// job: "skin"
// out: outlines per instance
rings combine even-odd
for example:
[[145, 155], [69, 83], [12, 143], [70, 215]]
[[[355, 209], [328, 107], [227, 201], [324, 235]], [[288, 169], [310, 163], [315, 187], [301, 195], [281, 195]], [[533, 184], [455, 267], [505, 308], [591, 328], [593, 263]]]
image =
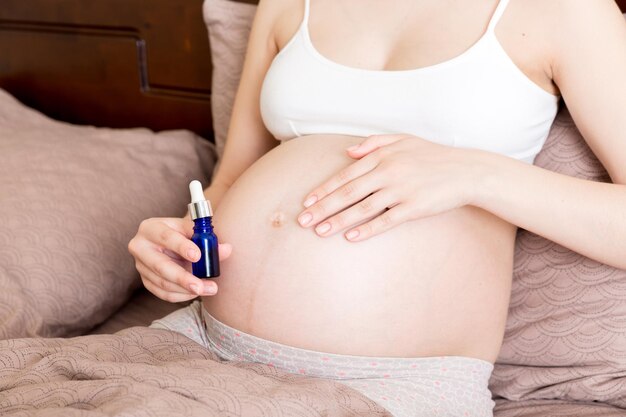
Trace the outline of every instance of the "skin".
[[504, 328], [510, 290], [514, 234], [513, 226], [478, 208], [467, 206], [438, 215], [403, 224], [359, 243], [348, 242], [340, 233], [323, 239], [298, 225], [295, 219], [306, 191], [353, 162], [343, 149], [363, 140], [363, 137], [324, 134], [304, 136], [287, 141], [265, 155], [242, 174], [221, 201], [213, 217], [216, 234], [235, 248], [231, 259], [222, 264], [218, 295], [203, 298], [204, 307], [213, 317], [238, 330], [283, 344], [317, 351], [367, 356], [422, 357], [441, 356], [464, 356], [493, 361], [499, 349]]
[[[531, 79], [548, 91], [554, 91], [553, 83], [557, 85], [576, 123], [591, 148], [606, 168], [614, 183], [606, 184], [577, 179], [525, 164], [487, 151], [472, 159], [466, 150], [449, 149], [410, 135], [383, 135], [370, 137], [358, 148], [348, 152], [358, 161], [309, 193], [302, 204], [318, 201], [298, 216], [300, 223], [305, 218], [311, 218], [306, 227], [315, 227], [319, 236], [329, 236], [344, 228], [357, 235], [352, 241], [360, 241], [390, 229], [406, 221], [433, 215], [468, 204], [480, 207], [508, 221], [598, 261], [620, 268], [626, 268], [625, 249], [626, 217], [622, 215], [626, 202], [626, 72], [626, 26], [620, 12], [612, 1], [587, 2], [570, 0], [567, 5], [554, 1], [540, 8], [556, 9], [564, 15], [561, 21], [555, 21], [552, 31], [543, 30], [550, 42], [545, 43], [544, 50], [537, 46], [540, 58], [533, 64], [528, 57], [520, 57], [520, 66]], [[397, 177], [408, 179], [403, 187], [394, 189], [394, 198], [381, 199], [376, 196], [388, 190], [377, 186], [386, 178], [390, 178], [397, 172], [403, 173]], [[394, 207], [374, 219], [356, 228], [349, 227], [369, 217], [370, 211], [347, 207], [372, 193], [368, 199], [373, 212], [385, 207]], [[514, 15], [519, 2], [512, 1], [499, 26], [519, 26], [519, 17]], [[502, 44], [512, 43], [512, 57], [516, 58], [515, 47], [520, 42], [504, 31]], [[463, 174], [473, 173], [472, 183], [482, 186], [464, 187]], [[445, 164], [454, 159], [468, 163]], [[328, 225], [324, 234], [319, 232], [324, 224]], [[559, 216], [551, 216], [557, 206]], [[537, 67], [545, 65], [542, 75]], [[329, 217], [324, 213], [338, 213]]]
[[[527, 77], [548, 92], [561, 94], [585, 139], [607, 170], [615, 184], [600, 184], [568, 177], [491, 153], [447, 148], [410, 135], [373, 136], [364, 140], [358, 151], [345, 151], [355, 162], [339, 170], [331, 179], [311, 188], [305, 197], [316, 196], [318, 201], [302, 212], [310, 212], [314, 218], [306, 227], [313, 227], [329, 220], [332, 229], [325, 236], [351, 231], [358, 218], [346, 210], [351, 200], [371, 194], [382, 181], [394, 188], [394, 171], [412, 180], [396, 191], [395, 198], [379, 203], [391, 209], [357, 228], [359, 236], [354, 243], [387, 231], [411, 219], [417, 219], [467, 204], [479, 207], [510, 223], [538, 234], [589, 257], [625, 269], [626, 199], [626, 24], [613, 0], [512, 0], [495, 32], [505, 51]], [[394, 70], [431, 65], [460, 54], [485, 30], [486, 17], [494, 11], [496, 0], [477, 1], [471, 6], [450, 0], [397, 1], [397, 9], [380, 2], [348, 0], [313, 0], [310, 21], [311, 38], [317, 50], [329, 59], [353, 67]], [[290, 39], [302, 19], [302, 0], [261, 0], [254, 23], [221, 166], [206, 193], [215, 208], [226, 191], [249, 166], [278, 144], [261, 122], [258, 99], [262, 80], [274, 56]], [[145, 286], [159, 297], [173, 302], [216, 293], [215, 281], [204, 282], [190, 275], [190, 262], [200, 257], [196, 247], [190, 242], [191, 222], [187, 219], [146, 219], [129, 245]], [[444, 39], [439, 45], [411, 44], [413, 39]], [[225, 260], [233, 248], [226, 244], [220, 245], [220, 257]], [[431, 164], [426, 168], [409, 164], [415, 157]], [[457, 179], [468, 174], [474, 187], [468, 187]], [[350, 197], [339, 191], [353, 185], [357, 192]], [[452, 23], [457, 37], [444, 36]], [[434, 195], [438, 198], [425, 199], [418, 196]]]

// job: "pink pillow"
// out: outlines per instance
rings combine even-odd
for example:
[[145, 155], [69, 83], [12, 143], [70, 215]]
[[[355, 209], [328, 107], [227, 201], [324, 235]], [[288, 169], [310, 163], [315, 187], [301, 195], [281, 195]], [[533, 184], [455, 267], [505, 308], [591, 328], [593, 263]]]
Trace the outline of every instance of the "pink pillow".
[[4, 91], [0, 92], [0, 339], [40, 336], [55, 337], [79, 335], [103, 321], [120, 307], [141, 283], [127, 244], [136, 232], [140, 222], [148, 217], [183, 216], [189, 199], [188, 184], [191, 179], [208, 181], [215, 160], [213, 144], [187, 131], [155, 133], [147, 129], [110, 129], [71, 125], [52, 120], [18, 102]]
[[[491, 379], [491, 390], [497, 396], [513, 400], [544, 399], [553, 398], [584, 401], [597, 400], [626, 408], [626, 279], [626, 272], [592, 260], [520, 228], [516, 242], [513, 287], [504, 342]], [[595, 181], [610, 182], [609, 176], [586, 144], [566, 109], [559, 113], [544, 147], [535, 160], [535, 165], [564, 174]]]
[[[257, 5], [225, 0], [205, 0], [203, 6], [203, 16], [208, 30], [213, 68], [212, 79], [212, 95], [211, 100], [216, 149], [219, 159], [221, 160], [230, 120], [234, 100], [241, 75], [249, 36]], [[219, 163], [215, 167], [216, 171]]]

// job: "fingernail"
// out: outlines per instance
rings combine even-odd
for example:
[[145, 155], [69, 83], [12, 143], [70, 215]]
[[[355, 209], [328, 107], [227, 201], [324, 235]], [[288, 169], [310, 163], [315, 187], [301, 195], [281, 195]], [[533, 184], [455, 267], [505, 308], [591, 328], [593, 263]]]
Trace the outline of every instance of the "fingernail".
[[197, 284], [190, 284], [189, 287], [190, 290], [194, 293], [201, 295], [199, 288]]
[[349, 240], [355, 239], [355, 238], [359, 236], [359, 231], [357, 230], [352, 230], [346, 234], [346, 238]]
[[188, 253], [188, 255], [189, 259], [194, 260], [198, 259], [197, 258], [197, 251], [192, 249], [189, 249], [187, 253]]
[[202, 295], [212, 295], [216, 294], [216, 288], [213, 286], [206, 286], [203, 289], [203, 291]]
[[302, 226], [307, 226], [305, 225], [309, 224], [312, 219], [312, 215], [310, 213], [306, 213], [302, 215], [301, 215], [298, 220], [299, 222]]
[[309, 207], [317, 201], [317, 197], [316, 196], [312, 196], [310, 197], [304, 201], [303, 205], [307, 208]]
[[346, 149], [348, 151], [353, 152], [351, 151], [356, 151], [360, 146], [361, 145], [354, 145]]
[[331, 227], [331, 226], [327, 221], [316, 228], [316, 232], [319, 234], [323, 234], [329, 231]]

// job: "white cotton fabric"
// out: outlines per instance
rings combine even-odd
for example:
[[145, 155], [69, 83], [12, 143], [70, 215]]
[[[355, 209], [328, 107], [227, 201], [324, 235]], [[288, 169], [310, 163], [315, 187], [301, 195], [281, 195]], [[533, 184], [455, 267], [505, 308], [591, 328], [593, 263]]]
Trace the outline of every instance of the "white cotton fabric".
[[430, 66], [407, 70], [372, 70], [349, 67], [327, 59], [317, 51], [311, 41], [308, 30], [309, 0], [305, 0], [304, 17], [296, 33], [274, 59], [263, 82], [260, 100], [262, 118], [267, 128], [280, 141], [311, 134], [340, 134], [362, 136], [391, 133], [407, 133], [441, 144], [465, 148], [475, 148], [502, 154], [531, 164], [543, 145], [557, 112], [559, 97], [551, 94], [537, 85], [524, 74], [509, 57], [497, 39], [494, 30], [509, 1], [501, 0], [489, 23], [488, 28], [479, 40], [463, 53], [449, 60]]

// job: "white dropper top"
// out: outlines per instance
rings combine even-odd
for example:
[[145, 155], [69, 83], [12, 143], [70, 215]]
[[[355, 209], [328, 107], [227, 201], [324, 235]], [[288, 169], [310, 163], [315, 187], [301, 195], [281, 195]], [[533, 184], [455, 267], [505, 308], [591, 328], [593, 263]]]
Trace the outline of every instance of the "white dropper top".
[[201, 182], [197, 180], [194, 180], [190, 182], [189, 187], [191, 195], [191, 203], [195, 203], [207, 200], [206, 199]]
[[197, 180], [192, 180], [189, 185], [189, 189], [191, 194], [191, 202], [188, 206], [191, 219], [194, 220], [198, 218], [211, 217], [212, 215], [212, 210], [210, 202], [205, 197], [203, 188], [201, 182]]

